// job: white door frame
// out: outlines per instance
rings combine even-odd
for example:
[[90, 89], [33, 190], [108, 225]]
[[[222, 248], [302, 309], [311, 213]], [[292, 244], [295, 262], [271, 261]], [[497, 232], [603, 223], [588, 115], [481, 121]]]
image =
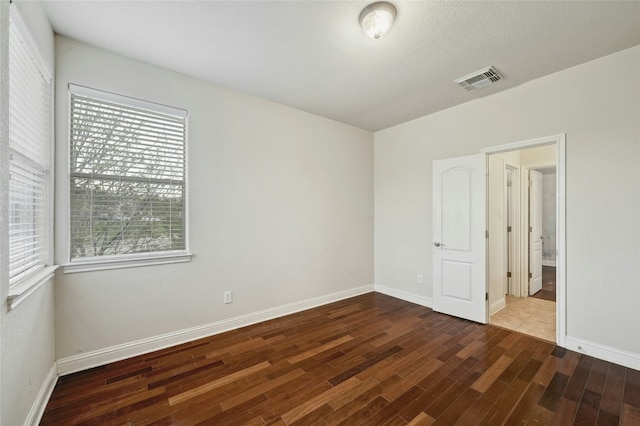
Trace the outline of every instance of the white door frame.
[[[506, 162], [504, 166], [505, 177], [503, 186], [504, 190], [504, 205], [505, 219], [503, 225], [504, 230], [508, 224], [507, 211], [512, 217], [512, 230], [511, 234], [512, 240], [512, 244], [508, 244], [509, 235], [505, 232], [505, 247], [508, 247], [512, 254], [511, 283], [508, 294], [514, 296], [519, 297], [521, 288], [521, 276], [520, 272], [521, 268], [520, 253], [520, 232], [521, 224], [520, 212], [521, 208], [520, 203], [520, 180], [520, 167]], [[507, 193], [508, 189], [507, 182], [508, 180], [507, 173], [510, 169], [512, 176], [511, 194], [509, 206], [507, 205], [508, 199]], [[509, 269], [508, 254], [505, 252], [504, 258], [505, 270], [505, 276]]]
[[[565, 347], [566, 343], [566, 133], [523, 141], [481, 149], [481, 153], [486, 155], [519, 150], [541, 146], [555, 144], [556, 148], [556, 247], [557, 252], [556, 263], [556, 342], [558, 346]], [[521, 214], [527, 210], [521, 210]], [[528, 268], [520, 268], [524, 270]]]

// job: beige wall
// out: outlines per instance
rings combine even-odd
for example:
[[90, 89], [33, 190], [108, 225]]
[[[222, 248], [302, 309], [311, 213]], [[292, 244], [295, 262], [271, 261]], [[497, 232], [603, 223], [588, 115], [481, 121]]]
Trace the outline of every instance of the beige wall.
[[640, 45], [530, 82], [509, 90], [405, 123], [376, 133], [374, 153], [375, 223], [375, 284], [427, 298], [432, 298], [431, 280], [426, 279], [424, 285], [415, 284], [416, 272], [431, 278], [432, 209], [431, 204], [431, 165], [433, 160], [476, 153], [484, 148], [566, 132], [567, 256], [567, 335], [636, 356], [640, 353], [640, 244], [640, 82]]
[[[47, 282], [12, 310], [8, 310], [4, 302], [0, 312], [1, 337], [0, 344], [0, 404], [2, 408], [0, 416], [0, 425], [19, 425], [24, 423], [32, 412], [32, 407], [38, 408], [37, 403], [38, 394], [45, 383], [48, 373], [55, 367], [54, 302], [53, 282]], [[38, 2], [14, 2], [10, 7], [12, 11], [17, 8], [33, 39], [44, 61], [52, 73], [54, 68], [54, 46], [52, 30]], [[1, 279], [2, 286], [1, 299], [5, 302], [8, 290], [8, 255], [0, 249]], [[6, 38], [7, 19], [5, 6], [6, 2], [2, 2], [1, 39]], [[6, 52], [2, 50], [0, 61], [3, 67], [7, 64], [5, 56]], [[1, 142], [5, 144], [7, 140], [3, 133]], [[0, 232], [7, 243], [9, 237]], [[6, 97], [1, 96], [4, 109]], [[6, 191], [8, 187], [8, 180], [6, 188], [4, 182], [2, 191]], [[7, 80], [2, 78], [3, 84]]]
[[556, 147], [552, 145], [545, 146], [521, 150], [520, 153], [520, 162], [523, 167], [534, 166], [543, 164], [554, 163], [556, 162]]
[[[57, 185], [56, 260], [63, 264], [67, 259], [67, 183], [66, 170], [68, 99], [69, 82], [173, 106], [189, 110], [188, 170], [190, 237], [193, 260], [188, 263], [71, 274], [58, 273], [56, 283], [56, 308], [57, 358], [63, 358], [251, 314], [268, 309], [373, 284], [373, 133], [142, 63], [57, 36]], [[223, 305], [223, 291], [234, 291], [234, 303]]]

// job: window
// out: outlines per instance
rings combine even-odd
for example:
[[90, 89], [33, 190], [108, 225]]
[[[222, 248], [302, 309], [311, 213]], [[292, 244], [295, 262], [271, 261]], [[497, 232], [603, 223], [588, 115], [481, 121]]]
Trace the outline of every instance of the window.
[[[146, 259], [160, 255], [186, 255], [185, 170], [186, 111], [70, 84], [70, 262]], [[120, 266], [136, 266], [136, 264], [123, 264]]]
[[[51, 156], [51, 77], [17, 12], [12, 7], [9, 27], [9, 147], [10, 151], [9, 168], [9, 268], [10, 299], [18, 297], [26, 288], [36, 284], [31, 281], [25, 288], [25, 282], [39, 272], [44, 270], [50, 259], [52, 200], [50, 196]], [[16, 291], [19, 286], [22, 290]]]

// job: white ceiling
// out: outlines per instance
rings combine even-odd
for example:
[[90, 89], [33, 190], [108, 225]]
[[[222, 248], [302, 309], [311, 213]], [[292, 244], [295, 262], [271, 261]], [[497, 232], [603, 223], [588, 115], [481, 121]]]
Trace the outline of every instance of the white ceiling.
[[[490, 1], [393, 1], [399, 14], [391, 30], [383, 39], [375, 41], [366, 37], [358, 25], [358, 15], [369, 1], [128, 1], [44, 0], [43, 6], [56, 32], [87, 43], [152, 64], [246, 92], [368, 130], [376, 131], [483, 96], [494, 93], [607, 54], [640, 44], [640, 2], [596, 1]], [[452, 82], [456, 79], [492, 64], [505, 77], [501, 82], [476, 92], [467, 92]]]

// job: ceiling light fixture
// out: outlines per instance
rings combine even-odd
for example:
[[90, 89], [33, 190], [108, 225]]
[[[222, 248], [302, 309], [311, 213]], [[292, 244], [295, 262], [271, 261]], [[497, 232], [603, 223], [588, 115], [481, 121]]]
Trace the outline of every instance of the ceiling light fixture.
[[368, 37], [378, 40], [388, 32], [397, 14], [395, 6], [387, 2], [376, 2], [365, 7], [360, 14], [359, 18], [360, 24]]

